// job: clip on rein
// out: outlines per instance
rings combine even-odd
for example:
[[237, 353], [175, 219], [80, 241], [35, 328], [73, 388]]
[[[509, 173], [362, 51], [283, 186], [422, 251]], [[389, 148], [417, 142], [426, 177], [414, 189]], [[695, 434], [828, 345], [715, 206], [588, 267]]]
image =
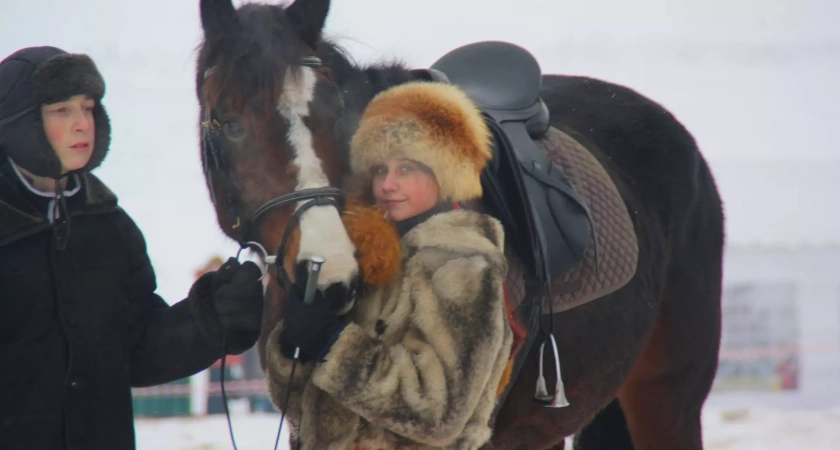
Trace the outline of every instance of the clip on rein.
[[[318, 255], [312, 255], [310, 258], [310, 262], [307, 280], [305, 287], [304, 294], [303, 303], [307, 305], [312, 305], [314, 302], [315, 292], [317, 288], [318, 280], [322, 266], [325, 262], [325, 258]], [[299, 357], [300, 349], [298, 346], [295, 350], [294, 358], [296, 361]]]
[[320, 275], [321, 266], [325, 263], [325, 258], [318, 255], [314, 255], [310, 257], [310, 263], [307, 281], [305, 288], [303, 303], [309, 305], [314, 304], [314, 295], [317, 288], [318, 278]]

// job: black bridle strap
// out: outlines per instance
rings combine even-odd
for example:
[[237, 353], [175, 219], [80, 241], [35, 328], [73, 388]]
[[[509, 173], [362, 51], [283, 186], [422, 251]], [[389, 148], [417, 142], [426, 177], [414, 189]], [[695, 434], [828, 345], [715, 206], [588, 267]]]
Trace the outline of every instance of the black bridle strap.
[[331, 187], [321, 187], [305, 189], [280, 196], [265, 203], [256, 210], [253, 217], [253, 221], [256, 225], [265, 214], [274, 209], [285, 206], [290, 203], [313, 199], [317, 200], [325, 198], [335, 198], [341, 206], [340, 210], [343, 209], [344, 192], [340, 189]]
[[[338, 196], [343, 201], [344, 193], [337, 189], [338, 193], [333, 194], [329, 196], [323, 194], [311, 196], [309, 201], [300, 206], [291, 216], [283, 234], [280, 245], [277, 251], [275, 262], [275, 268], [278, 279], [287, 291], [291, 288], [292, 282], [284, 263], [285, 259], [286, 247], [292, 231], [299, 222], [304, 212], [313, 207], [318, 206], [334, 206], [340, 213], [343, 209], [343, 205], [332, 198], [332, 195]], [[334, 190], [334, 188], [316, 188], [312, 191], [321, 189], [328, 190]]]

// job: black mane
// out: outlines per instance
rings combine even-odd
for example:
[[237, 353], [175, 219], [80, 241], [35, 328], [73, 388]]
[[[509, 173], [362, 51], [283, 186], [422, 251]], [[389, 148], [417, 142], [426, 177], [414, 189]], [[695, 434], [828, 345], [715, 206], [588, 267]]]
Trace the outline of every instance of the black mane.
[[352, 136], [358, 128], [359, 119], [366, 106], [377, 94], [391, 87], [417, 79], [406, 64], [399, 61], [388, 63], [378, 63], [366, 66], [357, 65], [345, 50], [336, 43], [322, 38], [316, 51], [325, 66], [331, 69], [334, 81], [340, 89], [345, 108], [342, 116], [338, 123], [337, 140], [342, 147], [343, 157], [349, 153], [349, 143]]

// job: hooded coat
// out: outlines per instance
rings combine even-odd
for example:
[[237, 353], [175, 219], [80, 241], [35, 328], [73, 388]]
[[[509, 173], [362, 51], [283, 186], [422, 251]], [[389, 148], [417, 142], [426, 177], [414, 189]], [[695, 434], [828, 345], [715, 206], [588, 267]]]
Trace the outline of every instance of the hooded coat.
[[[346, 318], [350, 320], [321, 361], [294, 364], [280, 352], [283, 321], [272, 332], [267, 345], [267, 377], [273, 401], [282, 409], [289, 393], [287, 416], [297, 429], [296, 437], [304, 450], [386, 449], [391, 450], [478, 449], [491, 439], [490, 419], [496, 403], [498, 388], [510, 356], [513, 334], [507, 321], [503, 283], [507, 273], [502, 225], [494, 218], [477, 212], [441, 207], [396, 226], [400, 229], [400, 269], [391, 281], [360, 293]], [[351, 161], [356, 173], [365, 176], [371, 166], [396, 153], [419, 161], [433, 170], [446, 202], [462, 202], [481, 195], [480, 173], [490, 155], [488, 133], [475, 106], [455, 86], [433, 83], [413, 83], [392, 88], [373, 99], [364, 114], [351, 146]]]
[[[108, 188], [87, 170], [99, 164], [107, 153], [109, 127], [104, 110], [98, 101], [105, 87], [91, 60], [83, 55], [69, 55], [57, 48], [24, 49], [0, 63], [0, 362], [0, 449], [129, 450], [135, 446], [131, 387], [151, 386], [177, 380], [206, 368], [221, 356], [222, 342], [210, 290], [206, 283], [196, 283], [186, 299], [171, 306], [156, 294], [156, 280], [142, 233]], [[60, 175], [60, 164], [46, 138], [40, 118], [39, 102], [54, 102], [81, 93], [97, 97], [95, 153], [86, 169], [70, 174], [62, 198], [38, 192], [17, 166], [43, 176]], [[242, 352], [254, 341], [235, 343]], [[53, 209], [57, 201], [63, 202], [60, 210]], [[60, 211], [62, 220], [56, 220], [55, 211]]]

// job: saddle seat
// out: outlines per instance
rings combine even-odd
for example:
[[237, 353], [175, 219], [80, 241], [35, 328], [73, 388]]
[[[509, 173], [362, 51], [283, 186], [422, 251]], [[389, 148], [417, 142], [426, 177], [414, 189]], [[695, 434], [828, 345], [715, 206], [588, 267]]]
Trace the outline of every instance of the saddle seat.
[[536, 139], [543, 137], [549, 127], [550, 112], [539, 95], [542, 74], [538, 63], [530, 53], [519, 47], [504, 42], [488, 41], [468, 45], [452, 51], [445, 55], [433, 64], [429, 70], [431, 79], [455, 84], [467, 94], [479, 108], [500, 123], [509, 121], [522, 122], [531, 138]]

